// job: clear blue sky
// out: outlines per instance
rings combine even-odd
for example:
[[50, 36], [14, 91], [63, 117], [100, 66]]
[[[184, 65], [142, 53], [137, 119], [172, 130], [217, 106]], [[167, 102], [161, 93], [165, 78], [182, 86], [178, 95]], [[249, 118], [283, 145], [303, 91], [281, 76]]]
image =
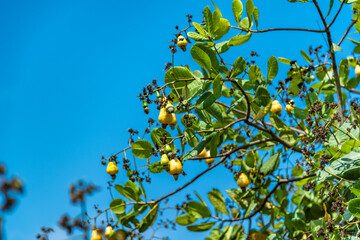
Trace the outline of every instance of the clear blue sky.
[[[109, 155], [123, 148], [128, 138], [127, 128], [131, 127], [143, 131], [147, 118], [142, 112], [142, 107], [136, 96], [153, 78], [163, 81], [165, 63], [170, 61], [169, 42], [175, 32], [174, 26], [186, 27], [186, 13], [194, 15], [194, 21], [201, 22], [201, 12], [206, 5], [211, 5], [210, 1], [183, 0], [179, 1], [136, 1], [52, 0], [12, 1], [0, 0], [0, 108], [2, 113], [0, 120], [0, 161], [5, 162], [11, 175], [21, 176], [26, 185], [26, 192], [16, 209], [6, 217], [5, 227], [8, 240], [34, 239], [42, 226], [53, 227], [56, 231], [50, 239], [66, 239], [65, 234], [57, 229], [57, 222], [62, 214], [66, 212], [74, 216], [79, 209], [70, 205], [68, 187], [74, 181], [82, 178], [104, 188], [88, 200], [88, 207], [98, 203], [101, 208], [106, 208], [111, 200], [104, 185], [109, 178], [99, 160], [102, 154]], [[253, 49], [262, 57], [255, 60], [263, 68], [269, 57], [274, 56], [301, 60], [300, 49], [307, 50], [309, 45], [325, 45], [321, 34], [284, 32], [254, 35], [248, 44], [234, 48], [230, 54], [225, 54], [226, 62], [232, 62], [240, 55], [247, 57]], [[319, 18], [313, 4], [292, 4], [285, 1], [263, 1], [255, 0], [260, 12], [259, 29], [274, 27], [301, 27], [318, 28]], [[196, 189], [205, 199], [211, 185], [220, 189], [235, 188], [236, 184], [226, 170], [221, 167], [209, 173], [207, 179], [200, 179], [182, 193], [175, 195], [170, 203], [184, 200], [184, 195]], [[175, 182], [165, 173], [155, 176], [148, 190], [148, 195], [154, 199], [180, 186], [207, 167], [194, 163], [186, 168], [188, 176]], [[350, 10], [346, 8], [340, 16], [341, 20], [334, 27], [337, 31], [333, 37], [337, 42], [350, 21], [348, 17]], [[234, 25], [230, 1], [216, 1], [224, 16]], [[162, 235], [167, 235], [173, 240], [191, 236], [178, 225], [178, 231], [164, 231]], [[189, 52], [177, 54], [176, 64], [185, 63], [196, 69], [195, 63], [191, 60]], [[351, 52], [353, 44], [346, 42], [342, 46], [345, 53]], [[123, 184], [126, 180], [125, 172], [121, 171], [117, 181]], [[281, 64], [280, 79], [285, 79], [285, 67]], [[199, 240], [209, 233], [192, 233]], [[158, 113], [151, 109], [151, 117], [156, 118]], [[322, 0], [321, 4], [327, 9], [328, 1]]]

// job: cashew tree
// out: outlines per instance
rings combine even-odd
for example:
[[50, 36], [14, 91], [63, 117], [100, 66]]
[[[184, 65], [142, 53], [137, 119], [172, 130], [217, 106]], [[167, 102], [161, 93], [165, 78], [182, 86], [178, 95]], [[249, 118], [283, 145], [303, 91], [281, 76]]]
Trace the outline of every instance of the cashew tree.
[[[276, 28], [262, 29], [259, 23], [260, 13], [252, 0], [232, 0], [233, 16], [224, 16], [214, 2], [202, 11], [203, 18], [195, 19], [189, 14], [185, 29], [177, 27], [176, 37], [170, 42], [171, 60], [166, 65], [164, 78], [150, 82], [138, 96], [145, 114], [149, 114], [148, 127], [143, 131], [128, 129], [130, 138], [121, 151], [100, 159], [110, 175], [109, 188], [114, 197], [107, 208], [97, 210], [97, 216], [87, 216], [84, 221], [94, 227], [91, 239], [102, 239], [102, 228], [106, 228], [106, 236], [110, 239], [154, 239], [161, 235], [161, 229], [152, 235], [152, 230], [184, 225], [189, 232], [208, 232], [207, 239], [358, 239], [360, 218], [360, 136], [359, 127], [360, 107], [358, 99], [350, 97], [360, 93], [356, 88], [360, 80], [360, 66], [357, 61], [360, 48], [357, 34], [348, 37], [348, 33], [360, 31], [360, 0], [330, 1], [324, 10], [320, 7], [317, 0], [289, 0], [297, 8], [311, 3], [321, 20], [317, 29], [295, 28]], [[274, 32], [285, 34], [295, 31], [324, 35], [324, 46], [311, 47], [306, 51], [299, 49], [303, 59], [287, 59], [280, 56], [273, 56], [268, 59], [260, 59], [267, 67], [259, 68], [252, 59], [259, 55], [254, 51], [248, 56], [238, 56], [233, 63], [226, 59], [227, 53], [235, 52], [238, 45], [251, 44], [252, 35]], [[213, 189], [209, 186], [207, 195], [193, 194], [189, 187], [196, 185], [198, 179], [205, 178], [216, 167], [232, 175], [237, 188], [227, 189]], [[146, 190], [148, 182], [162, 174], [168, 176], [167, 184], [182, 179], [183, 185], [155, 199]], [[344, 23], [342, 37], [335, 40], [331, 29], [343, 9], [353, 10]], [[339, 55], [343, 41], [352, 41], [354, 48], [343, 59]], [[176, 206], [169, 206], [167, 201], [180, 192], [187, 192], [190, 196], [180, 200]], [[191, 55], [192, 63], [175, 65], [178, 53]], [[194, 168], [197, 164], [208, 165], [206, 169], [194, 175], [185, 173], [189, 167]], [[163, 220], [161, 214], [169, 208], [175, 208], [177, 213], [173, 219]], [[279, 72], [280, 63], [287, 68], [286, 72]], [[123, 186], [118, 180], [129, 178]]]

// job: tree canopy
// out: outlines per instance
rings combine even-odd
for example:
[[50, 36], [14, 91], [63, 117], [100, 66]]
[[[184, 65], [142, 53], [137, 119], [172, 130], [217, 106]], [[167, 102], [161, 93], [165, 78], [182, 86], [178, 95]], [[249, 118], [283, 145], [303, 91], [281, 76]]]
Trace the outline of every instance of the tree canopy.
[[[356, 239], [360, 236], [359, 230], [360, 204], [360, 139], [359, 124], [360, 108], [358, 99], [350, 97], [349, 93], [359, 94], [360, 64], [358, 57], [360, 50], [360, 41], [347, 37], [350, 31], [360, 31], [360, 0], [341, 0], [338, 9], [333, 9], [334, 1], [330, 0], [328, 9], [322, 9], [316, 0], [288, 0], [300, 7], [304, 4], [313, 4], [322, 20], [319, 29], [291, 28], [276, 28], [262, 29], [259, 25], [260, 12], [252, 0], [242, 1], [234, 0], [232, 4], [233, 16], [224, 16], [214, 2], [203, 9], [203, 18], [194, 20], [188, 15], [188, 26], [183, 29], [177, 28], [176, 38], [171, 41], [172, 60], [166, 65], [164, 80], [154, 80], [146, 86], [138, 96], [145, 114], [150, 114], [147, 127], [141, 135], [139, 130], [129, 129], [130, 138], [123, 150], [101, 160], [112, 177], [109, 187], [117, 193], [107, 209], [98, 209], [98, 216], [85, 218], [86, 223], [95, 227], [92, 239], [101, 239], [101, 222], [110, 211], [116, 216], [110, 224], [114, 230], [108, 239], [139, 239], [150, 227], [167, 228], [177, 225], [185, 226], [190, 233], [208, 231], [208, 240], [269, 239]], [[259, 60], [267, 62], [267, 68], [260, 68], [252, 59], [259, 55], [254, 51], [250, 56], [238, 56], [234, 62], [230, 62], [224, 57], [224, 53], [234, 51], [238, 45], [249, 44], [253, 35], [270, 32], [282, 33], [290, 31], [307, 32], [324, 35], [325, 46], [309, 46], [308, 50], [299, 49], [303, 59], [287, 59], [277, 56]], [[201, 196], [195, 192], [195, 196], [180, 200], [176, 206], [177, 216], [170, 220], [161, 220], [161, 214], [168, 209], [167, 200], [181, 191], [185, 191], [200, 178], [206, 178], [208, 172], [221, 167], [225, 168], [239, 187], [230, 189], [208, 189], [207, 196]], [[155, 200], [146, 190], [147, 184], [158, 174], [169, 174], [169, 182], [182, 178], [188, 179], [185, 184]], [[332, 28], [343, 8], [351, 8], [350, 24], [344, 26], [344, 33], [340, 39], [333, 39]], [[199, 68], [191, 69], [186, 63], [175, 67], [174, 60], [180, 50], [191, 56]], [[354, 45], [353, 52], [347, 53], [348, 57], [340, 59], [336, 57], [344, 41], [351, 41]], [[209, 167], [195, 175], [186, 174], [188, 167], [206, 163]], [[287, 75], [279, 74], [279, 64], [287, 66]], [[116, 181], [125, 177], [124, 171], [129, 179], [123, 186]], [[231, 35], [230, 29], [236, 30], [235, 35]], [[328, 18], [331, 12], [335, 13], [332, 18]], [[206, 203], [205, 198], [209, 199], [210, 205]]]

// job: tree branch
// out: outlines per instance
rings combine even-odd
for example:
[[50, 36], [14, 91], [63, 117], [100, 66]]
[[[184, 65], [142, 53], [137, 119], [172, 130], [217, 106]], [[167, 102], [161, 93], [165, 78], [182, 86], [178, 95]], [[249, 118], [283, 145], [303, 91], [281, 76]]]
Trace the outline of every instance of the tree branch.
[[250, 216], [240, 218], [230, 219], [221, 219], [217, 217], [212, 217], [220, 221], [227, 222], [233, 222], [240, 221], [252, 218], [254, 216], [262, 210], [266, 204], [266, 203], [270, 197], [274, 194], [278, 187], [282, 185], [283, 184], [287, 184], [287, 183], [299, 181], [304, 179], [312, 177], [316, 175], [315, 173], [308, 175], [303, 177], [290, 179], [280, 179], [278, 180], [276, 185], [275, 186], [265, 197], [262, 203], [259, 208], [249, 215]]
[[341, 39], [337, 45], [340, 46], [343, 41], [351, 29], [357, 21], [358, 20], [352, 20], [352, 22], [347, 29]]
[[241, 91], [245, 98], [247, 103], [247, 109], [246, 116], [244, 120], [247, 123], [250, 117], [251, 106], [251, 102], [250, 102], [249, 98], [246, 93], [240, 85], [236, 80], [236, 79], [229, 78], [230, 81], [235, 84], [240, 91]]
[[[299, 129], [292, 127], [288, 127], [292, 130], [300, 134], [306, 135], [306, 132], [303, 131]], [[242, 111], [235, 108], [232, 108], [231, 110], [240, 114], [246, 115], [246, 113]], [[215, 102], [225, 107], [230, 109], [230, 106], [226, 104], [219, 101], [217, 101]], [[273, 127], [273, 125], [271, 123], [265, 122], [266, 125]], [[255, 121], [255, 123], [259, 124], [263, 124], [261, 122], [257, 121]], [[250, 116], [251, 119], [254, 119], [254, 117]]]
[[334, 18], [331, 23], [330, 23], [328, 27], [330, 28], [333, 24], [341, 11], [344, 4], [346, 2], [344, 1], [343, 0], [335, 16], [334, 17]]
[[203, 175], [211, 170], [215, 168], [221, 164], [234, 153], [241, 149], [246, 149], [252, 146], [272, 140], [271, 138], [266, 138], [268, 139], [264, 139], [251, 142], [238, 147], [231, 150], [224, 155], [224, 158], [214, 165], [210, 167], [196, 176], [191, 180], [181, 187], [166, 195], [154, 201], [151, 201], [151, 203], [158, 203], [167, 198], [173, 195], [182, 190], [194, 182]]
[[275, 28], [260, 30], [252, 30], [246, 29], [239, 27], [231, 26], [231, 28], [247, 32], [256, 33], [262, 33], [274, 31], [303, 31], [308, 32], [323, 33], [326, 31], [324, 30], [306, 29], [300, 28]]
[[341, 126], [344, 122], [344, 118], [342, 106], [342, 96], [340, 80], [339, 78], [337, 66], [335, 55], [335, 53], [332, 48], [333, 42], [331, 37], [331, 33], [329, 27], [317, 2], [317, 0], [313, 0], [313, 2], [318, 11], [319, 14], [325, 28], [325, 32], [326, 32], [328, 44], [330, 49], [330, 53], [331, 57], [333, 70], [334, 74], [336, 88], [337, 92], [338, 104], [338, 109], [341, 121], [340, 122]]

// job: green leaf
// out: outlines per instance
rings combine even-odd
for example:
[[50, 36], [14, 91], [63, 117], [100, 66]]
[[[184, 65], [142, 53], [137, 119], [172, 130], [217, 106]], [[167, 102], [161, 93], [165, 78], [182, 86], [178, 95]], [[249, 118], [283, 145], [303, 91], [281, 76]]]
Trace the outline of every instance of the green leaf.
[[302, 50], [301, 49], [301, 54], [305, 60], [311, 64], [312, 64], [312, 60], [311, 59], [308, 55], [307, 53]]
[[329, 15], [331, 11], [333, 6], [334, 0], [330, 0], [330, 4], [328, 12], [326, 16], [326, 17], [329, 16]]
[[270, 92], [267, 90], [268, 89], [262, 86], [259, 86], [256, 91], [255, 96], [254, 98], [256, 103], [261, 106], [267, 106], [270, 102], [271, 101]]
[[209, 59], [210, 58], [212, 69], [208, 69], [209, 72], [215, 72], [216, 74], [218, 73], [219, 61], [217, 57], [216, 52], [210, 47], [206, 45], [208, 44], [202, 43], [195, 43], [193, 47], [195, 46], [199, 48], [208, 55]]
[[258, 8], [256, 7], [254, 7], [253, 15], [256, 26], [257, 28], [258, 26], [259, 12]]
[[218, 40], [226, 34], [227, 34], [230, 28], [230, 24], [228, 20], [223, 18], [220, 18], [220, 21], [214, 26], [214, 30], [215, 40]]
[[341, 152], [347, 154], [356, 149], [360, 147], [360, 141], [355, 140], [351, 139], [350, 139], [346, 141], [342, 144], [341, 148]]
[[240, 21], [243, 9], [243, 5], [241, 1], [237, 0], [233, 0], [232, 5], [232, 9], [235, 20], [239, 25]]
[[[352, 127], [350, 123], [344, 123], [340, 128], [340, 130], [338, 130], [334, 133], [336, 134], [332, 134], [329, 139], [329, 146], [333, 147], [332, 146], [340, 148], [346, 141], [350, 139], [359, 141], [360, 140], [359, 137], [360, 131], [359, 133], [359, 129], [357, 126], [354, 130]], [[349, 127], [351, 129], [349, 133], [348, 130]]]
[[202, 67], [208, 70], [211, 70], [212, 67], [210, 58], [205, 51], [204, 51], [200, 48], [198, 46], [194, 45], [191, 49], [190, 51], [192, 56], [196, 63], [197, 63]]
[[268, 70], [267, 81], [269, 82], [273, 80], [276, 76], [278, 72], [278, 63], [276, 57], [273, 56], [269, 58], [268, 63]]
[[282, 149], [280, 149], [277, 153], [273, 155], [262, 165], [261, 170], [265, 175], [271, 174], [273, 172], [278, 168], [280, 161], [280, 157], [282, 153]]
[[246, 43], [251, 37], [252, 33], [250, 32], [245, 35], [240, 35], [233, 37], [229, 40], [229, 46], [236, 46]]
[[194, 26], [199, 33], [206, 36], [207, 35], [205, 31], [201, 26], [201, 25], [195, 22], [192, 22]]
[[160, 161], [158, 161], [154, 163], [149, 166], [149, 171], [152, 173], [159, 173], [163, 171], [164, 171], [164, 169]]
[[207, 108], [211, 105], [216, 101], [216, 97], [210, 92], [205, 92], [195, 103], [195, 107], [198, 109], [202, 110]]
[[348, 205], [348, 209], [352, 215], [359, 218], [360, 216], [360, 199], [354, 199], [350, 200], [350, 201]]
[[128, 180], [125, 184], [125, 188], [128, 189], [130, 189], [135, 193], [137, 201], [138, 200], [140, 200], [140, 195], [141, 197], [142, 192], [137, 184], [138, 183], [133, 182], [130, 180]]
[[277, 115], [272, 113], [271, 115], [270, 113], [270, 119], [269, 117], [270, 122], [276, 129], [278, 131], [285, 129], [288, 129], [288, 127]]
[[341, 84], [346, 86], [348, 81], [349, 71], [349, 64], [347, 59], [342, 59], [340, 63], [338, 69], [339, 67], [339, 76], [340, 82]]
[[199, 120], [196, 115], [192, 114], [186, 114], [181, 117], [181, 123], [184, 124], [182, 125], [188, 129], [195, 130], [199, 130], [200, 128], [199, 124]]
[[331, 51], [333, 52], [342, 51], [342, 48], [337, 45], [338, 44], [332, 43]]
[[205, 41], [209, 41], [209, 37], [205, 36], [195, 32], [189, 32], [188, 31], [187, 36], [190, 38], [196, 41], [204, 42]]
[[281, 131], [280, 132], [279, 137], [280, 137], [284, 140], [291, 144], [291, 145], [295, 144], [298, 137], [294, 131], [290, 129], [286, 129]]
[[212, 18], [212, 14], [210, 10], [209, 6], [206, 6], [203, 11], [204, 17], [206, 24], [206, 28], [208, 32], [212, 34], [213, 25]]
[[205, 148], [206, 140], [207, 139], [202, 139], [197, 146], [192, 149], [188, 152], [186, 153], [182, 156], [182, 160], [185, 161], [196, 156]]
[[350, 189], [353, 194], [355, 194], [359, 199], [360, 197], [360, 189], [359, 188], [351, 187]]
[[280, 57], [278, 57], [278, 60], [282, 63], [289, 65], [290, 65], [291, 61], [287, 59]]
[[206, 218], [211, 217], [211, 213], [205, 204], [198, 202], [194, 201], [190, 201], [192, 202], [187, 203], [184, 208], [187, 214], [193, 217], [198, 218]]
[[248, 217], [255, 208], [256, 208], [257, 204], [255, 200], [255, 198], [251, 198], [250, 201], [250, 203], [247, 209], [246, 210], [245, 214], [244, 212], [244, 217]]
[[264, 118], [270, 111], [271, 107], [271, 101], [270, 104], [269, 104], [266, 106], [260, 109], [260, 110], [256, 115], [254, 119], [254, 121], [256, 121]]
[[215, 103], [214, 103], [211, 105], [206, 109], [205, 109], [210, 115], [214, 116], [217, 120], [222, 121], [223, 121], [222, 111], [220, 107]]
[[250, 81], [255, 83], [256, 82], [257, 82], [262, 74], [259, 67], [255, 65], [251, 65], [248, 71], [249, 79]]
[[289, 87], [289, 92], [291, 97], [296, 97], [299, 93], [299, 84], [303, 82], [303, 80], [298, 76], [295, 77], [294, 76], [290, 82]]
[[222, 85], [222, 80], [221, 82], [222, 76], [219, 74], [218, 74], [213, 81], [213, 93], [215, 98], [217, 99], [221, 97]]
[[139, 231], [140, 233], [145, 231], [152, 225], [156, 218], [158, 211], [159, 204], [155, 204], [152, 208], [147, 214], [142, 221], [139, 226]]
[[295, 165], [292, 170], [292, 175], [297, 177], [301, 176], [303, 172], [303, 168], [299, 165]]
[[219, 144], [220, 138], [220, 133], [218, 132], [217, 131], [213, 137], [211, 137], [210, 144], [210, 155], [211, 157], [215, 157], [217, 154], [217, 148]]
[[346, 88], [350, 89], [352, 88], [356, 88], [358, 86], [360, 79], [360, 77], [356, 77], [351, 78], [348, 82], [347, 81]]
[[318, 95], [314, 92], [308, 92], [306, 96], [305, 97], [305, 101], [308, 108], [310, 108], [312, 104], [316, 103], [315, 102], [315, 101], [319, 100]]
[[245, 161], [246, 165], [251, 168], [253, 168], [255, 165], [260, 159], [260, 158], [259, 154], [255, 151], [249, 151], [246, 156]]
[[[165, 73], [165, 83], [168, 83], [173, 82], [176, 80], [178, 80], [189, 79], [188, 83], [189, 82], [195, 78], [191, 71], [184, 67], [174, 67], [170, 69]], [[178, 81], [173, 84], [169, 84], [168, 86], [173, 89], [175, 85], [176, 90], [177, 89], [181, 89], [185, 86], [186, 82], [184, 81]]]
[[250, 25], [252, 21], [252, 16], [254, 9], [254, 5], [252, 0], [247, 0], [246, 3], [246, 10], [249, 21]]
[[219, 8], [217, 6], [213, 1], [214, 0], [211, 0], [212, 3], [217, 11], [219, 12], [220, 16], [222, 16], [221, 12]]
[[[360, 153], [358, 152], [353, 151], [348, 154], [345, 155], [340, 158], [337, 159], [330, 164], [330, 166], [325, 167], [325, 171], [319, 171], [317, 175], [317, 181], [320, 182], [324, 180], [334, 179], [334, 175], [344, 178], [348, 180], [358, 180], [360, 177]], [[330, 172], [331, 174], [327, 173]]]
[[160, 147], [164, 146], [164, 145], [169, 143], [172, 142], [171, 145], [173, 152], [177, 150], [176, 149], [174, 143], [173, 144], [171, 134], [164, 129], [162, 128], [155, 128], [151, 131], [150, 136], [154, 145]]
[[[221, 17], [219, 11], [217, 11], [215, 10], [212, 15], [212, 24], [213, 22], [212, 31], [210, 32], [214, 33], [216, 27], [218, 27], [218, 24], [219, 26], [221, 19], [220, 21]], [[213, 37], [214, 39], [214, 36]]]
[[125, 209], [126, 205], [124, 201], [122, 199], [116, 198], [118, 199], [113, 199], [110, 204], [110, 207], [111, 211], [115, 213], [116, 214], [123, 214], [125, 213]]
[[215, 222], [211, 222], [207, 223], [203, 223], [198, 225], [192, 225], [187, 227], [188, 230], [194, 232], [201, 232], [206, 231], [210, 229], [214, 226]]
[[228, 210], [226, 206], [225, 200], [223, 196], [220, 192], [219, 190], [215, 189], [212, 190], [214, 191], [208, 192], [208, 197], [210, 201], [219, 212], [227, 214], [229, 217], [229, 213]]
[[243, 57], [239, 56], [235, 61], [233, 65], [233, 70], [231, 76], [233, 78], [239, 75], [243, 72], [245, 71], [246, 67], [246, 63]]
[[184, 131], [184, 133], [186, 140], [190, 147], [194, 147], [198, 145], [199, 142], [198, 139], [195, 134], [193, 130], [189, 129], [188, 129]]
[[149, 207], [146, 205], [134, 205], [130, 212], [129, 212], [124, 216], [118, 215], [122, 217], [120, 217], [119, 222], [123, 225], [127, 226], [127, 227], [131, 228], [131, 226], [127, 223], [130, 221], [134, 221], [134, 218], [140, 214], [141, 214]]
[[230, 42], [228, 41], [223, 41], [225, 42], [221, 42], [216, 44], [215, 45], [214, 47], [218, 50], [216, 51], [220, 54], [226, 52], [228, 50], [229, 50], [230, 47], [228, 43]]
[[238, 189], [229, 189], [225, 190], [229, 195], [234, 202], [235, 202], [240, 206], [242, 206], [242, 202], [241, 200], [245, 198], [248, 198], [250, 194], [250, 191], [244, 191], [240, 188], [236, 188]]
[[134, 156], [143, 159], [145, 159], [150, 158], [153, 152], [153, 147], [151, 143], [145, 140], [140, 140], [133, 143], [131, 148]]
[[[139, 201], [140, 200], [140, 196], [139, 194], [140, 188], [139, 190], [132, 187], [129, 186], [131, 185], [125, 186], [121, 186], [120, 184], [116, 184], [115, 187], [116, 190], [122, 195], [127, 198], [135, 201]], [[129, 182], [128, 180], [127, 184]]]
[[175, 220], [177, 224], [184, 226], [189, 225], [195, 222], [196, 222], [197, 218], [193, 217], [194, 216], [184, 215], [179, 215], [181, 216], [177, 216]]
[[308, 111], [295, 107], [294, 108], [292, 111], [292, 115], [293, 113], [295, 117], [299, 119], [302, 119], [303, 120], [307, 118], [309, 114], [308, 115]]

